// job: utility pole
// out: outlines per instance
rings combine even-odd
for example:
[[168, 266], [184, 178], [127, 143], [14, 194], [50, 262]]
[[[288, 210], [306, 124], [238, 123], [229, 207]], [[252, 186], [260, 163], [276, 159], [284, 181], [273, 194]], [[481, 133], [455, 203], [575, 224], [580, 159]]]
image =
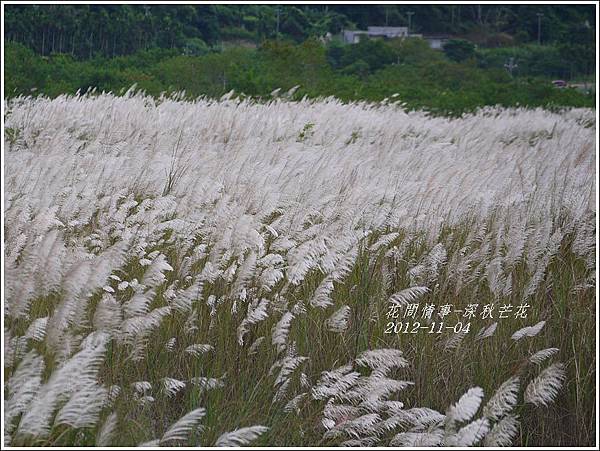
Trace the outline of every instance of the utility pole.
[[538, 45], [541, 45], [541, 20], [544, 15], [543, 13], [537, 13], [538, 21]]
[[413, 11], [409, 11], [408, 13], [407, 11], [408, 19], [408, 28], [407, 35], [410, 36], [411, 28], [411, 19], [413, 14], [414, 16], [414, 12]]
[[509, 60], [504, 66], [507, 70], [512, 78], [513, 74], [513, 70], [517, 68], [518, 66], [517, 62], [516, 64], [513, 57], [510, 57]]
[[276, 9], [277, 13], [276, 31], [276, 39], [279, 39], [279, 33], [280, 15], [280, 6], [278, 5]]

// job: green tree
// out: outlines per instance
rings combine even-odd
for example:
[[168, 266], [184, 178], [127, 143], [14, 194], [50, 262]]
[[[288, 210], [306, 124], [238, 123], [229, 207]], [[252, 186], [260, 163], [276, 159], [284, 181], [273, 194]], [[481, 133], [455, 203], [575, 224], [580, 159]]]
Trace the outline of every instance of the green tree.
[[396, 56], [392, 47], [386, 44], [383, 40], [377, 39], [367, 39], [361, 39], [359, 43], [351, 45], [345, 46], [345, 50], [341, 60], [341, 65], [345, 67], [350, 65], [359, 60], [361, 60], [367, 63], [371, 72], [375, 71], [383, 67], [396, 61]]
[[207, 45], [202, 39], [198, 38], [193, 38], [186, 40], [185, 44], [183, 48], [183, 54], [191, 56], [200, 56], [207, 53], [211, 50]]
[[426, 63], [433, 61], [439, 61], [441, 58], [441, 52], [431, 49], [426, 40], [419, 38], [407, 38], [405, 39], [394, 39], [389, 41], [389, 44], [393, 50], [396, 56], [396, 63], [401, 64], [410, 64], [410, 65]]
[[464, 61], [475, 56], [475, 48], [474, 44], [469, 41], [461, 39], [451, 39], [445, 44], [444, 49], [444, 53], [450, 60], [458, 62]]

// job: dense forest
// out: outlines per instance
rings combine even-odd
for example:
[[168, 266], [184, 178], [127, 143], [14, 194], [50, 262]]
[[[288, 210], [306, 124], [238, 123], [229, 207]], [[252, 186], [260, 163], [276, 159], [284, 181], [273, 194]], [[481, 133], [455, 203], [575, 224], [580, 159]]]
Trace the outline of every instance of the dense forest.
[[[595, 12], [592, 5], [321, 5], [6, 5], [4, 21], [5, 63], [5, 96], [40, 93], [52, 96], [94, 89], [124, 93], [133, 84], [152, 95], [185, 90], [188, 96], [221, 96], [231, 90], [253, 96], [268, 96], [275, 88], [286, 90], [300, 84], [295, 96], [336, 96], [344, 100], [379, 100], [396, 95], [410, 108], [427, 108], [433, 111], [464, 112], [482, 105], [548, 105], [594, 106], [595, 97], [572, 89], [558, 91], [549, 83], [553, 79], [593, 81], [595, 68]], [[410, 26], [410, 33], [443, 34], [451, 38], [442, 52], [430, 49], [423, 39], [383, 40], [369, 39], [354, 45], [343, 44], [339, 33], [344, 29], [364, 29], [370, 25]]]
[[23, 43], [42, 55], [54, 53], [67, 53], [79, 58], [96, 56], [113, 57], [151, 48], [183, 48], [187, 45], [196, 45], [199, 39], [210, 46], [229, 39], [241, 39], [257, 42], [279, 36], [301, 42], [310, 37], [338, 33], [343, 29], [365, 28], [370, 25], [407, 26], [410, 18], [412, 33], [444, 33], [466, 37], [478, 44], [503, 45], [518, 43], [536, 42], [538, 38], [538, 13], [544, 14], [540, 19], [541, 42], [591, 46], [595, 39], [595, 14], [593, 5], [332, 5], [316, 5], [256, 5], [6, 5], [5, 10], [5, 41]]

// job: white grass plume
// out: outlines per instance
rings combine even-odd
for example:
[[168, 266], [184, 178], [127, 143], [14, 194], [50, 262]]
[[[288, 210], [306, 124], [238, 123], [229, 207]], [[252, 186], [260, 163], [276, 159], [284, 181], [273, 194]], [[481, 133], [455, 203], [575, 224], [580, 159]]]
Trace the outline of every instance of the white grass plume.
[[339, 395], [345, 392], [356, 383], [360, 376], [360, 373], [352, 371], [352, 365], [345, 365], [343, 366], [331, 371], [326, 371], [321, 374], [321, 378], [311, 390], [311, 394], [314, 399], [320, 400]]
[[336, 333], [343, 333], [347, 329], [350, 316], [351, 312], [351, 308], [347, 305], [341, 307], [329, 317], [327, 321], [329, 330]]
[[414, 286], [405, 289], [399, 292], [394, 294], [389, 298], [389, 302], [393, 304], [401, 305], [405, 305], [409, 303], [413, 303], [419, 299], [430, 290], [426, 287], [422, 286]]
[[541, 364], [547, 359], [559, 352], [559, 348], [549, 348], [538, 351], [529, 358], [529, 361], [535, 364], [539, 365]]
[[490, 325], [490, 326], [482, 328], [475, 338], [477, 340], [483, 340], [492, 336], [493, 336], [496, 330], [498, 324], [499, 323], [495, 322]]
[[295, 411], [298, 415], [300, 412], [299, 404], [306, 398], [307, 394], [308, 393], [299, 393], [301, 394], [297, 395], [288, 402], [283, 408], [284, 412], [290, 412]]
[[118, 418], [116, 412], [113, 412], [107, 417], [98, 431], [96, 439], [95, 446], [103, 448], [111, 446], [114, 438], [115, 431], [117, 427], [117, 422]]
[[356, 363], [360, 365], [369, 367], [374, 370], [393, 368], [403, 368], [408, 366], [408, 361], [403, 356], [402, 350], [394, 349], [376, 349], [378, 350], [363, 351], [356, 359]]
[[[72, 394], [76, 394], [85, 388], [90, 391], [84, 393], [86, 398], [92, 401], [93, 407], [91, 415], [95, 415], [96, 399], [100, 401], [101, 395], [100, 391], [93, 392], [96, 381], [96, 375], [103, 361], [108, 337], [104, 334], [97, 333], [90, 337], [85, 347], [52, 373], [49, 379], [40, 389], [38, 393], [22, 417], [18, 429], [18, 434], [36, 437], [45, 437], [49, 432], [51, 427], [50, 420], [59, 403], [69, 399]], [[76, 396], [71, 402], [75, 412], [80, 408], [85, 409], [85, 401]], [[104, 401], [105, 393], [101, 400]], [[101, 403], [97, 404], [101, 407]]]
[[219, 378], [199, 377], [194, 377], [189, 380], [194, 385], [200, 388], [200, 390], [205, 391], [211, 390], [219, 388], [223, 388], [225, 385], [225, 376]]
[[552, 402], [558, 393], [566, 376], [564, 365], [560, 363], [555, 363], [545, 369], [527, 385], [524, 396], [525, 402], [533, 404], [537, 406], [546, 406], [551, 402]]
[[484, 441], [484, 446], [489, 447], [508, 446], [512, 445], [514, 439], [518, 432], [519, 424], [518, 417], [515, 415], [509, 414], [496, 423], [486, 435]]
[[272, 340], [272, 344], [277, 348], [278, 353], [281, 353], [285, 349], [290, 326], [291, 322], [294, 317], [293, 313], [290, 312], [286, 312], [273, 328]]
[[191, 432], [198, 428], [198, 424], [206, 414], [206, 410], [203, 408], [198, 408], [189, 412], [179, 419], [179, 420], [169, 427], [160, 440], [160, 444], [162, 444], [173, 441], [186, 441], [188, 438]]
[[23, 358], [6, 384], [6, 395], [4, 409], [4, 427], [6, 433], [12, 433], [15, 426], [13, 422], [20, 414], [26, 412], [33, 399], [35, 398], [42, 383], [42, 372], [45, 365], [42, 357], [38, 355], [36, 351], [32, 350]]
[[483, 415], [491, 420], [498, 420], [513, 409], [517, 402], [517, 398], [519, 389], [519, 378], [515, 376], [509, 379], [502, 384], [486, 404], [483, 409]]
[[323, 309], [334, 303], [331, 299], [331, 294], [334, 288], [333, 279], [330, 277], [325, 277], [315, 291], [312, 298], [310, 300], [310, 304], [314, 307], [321, 308]]
[[191, 312], [193, 308], [194, 303], [199, 300], [202, 296], [203, 290], [203, 286], [204, 282], [198, 278], [192, 285], [181, 292], [175, 297], [171, 303], [172, 307], [177, 311], [187, 313]]
[[25, 334], [25, 338], [26, 337], [39, 342], [43, 341], [46, 335], [46, 329], [48, 321], [48, 317], [44, 317], [42, 318], [38, 318], [33, 321], [28, 328]]
[[166, 377], [162, 379], [163, 389], [167, 396], [171, 397], [175, 395], [186, 387], [186, 383], [174, 378]]
[[219, 447], [237, 447], [246, 445], [254, 440], [267, 431], [270, 428], [256, 424], [255, 426], [241, 428], [233, 431], [222, 434], [216, 441], [214, 446]]
[[201, 356], [203, 354], [213, 351], [215, 347], [209, 344], [193, 344], [185, 348], [184, 352], [192, 356], [197, 357]]
[[541, 321], [533, 326], [528, 326], [518, 330], [510, 337], [514, 340], [517, 341], [524, 337], [533, 337], [537, 335], [541, 331], [545, 324], [545, 321]]
[[444, 439], [444, 444], [448, 446], [467, 447], [476, 445], [489, 431], [489, 420], [486, 418], [480, 418], [465, 426], [455, 433]]
[[458, 402], [449, 408], [446, 414], [447, 421], [454, 422], [452, 421], [460, 422], [469, 420], [475, 415], [479, 408], [484, 394], [482, 389], [479, 387], [475, 387], [470, 389], [460, 398]]
[[388, 446], [399, 447], [430, 447], [439, 446], [443, 438], [443, 431], [440, 429], [434, 429], [432, 432], [405, 432], [397, 434], [390, 442]]
[[108, 393], [106, 388], [91, 384], [74, 393], [64, 406], [60, 409], [55, 418], [54, 422], [55, 426], [61, 424], [70, 426], [77, 429], [94, 427], [98, 421], [100, 413], [105, 404]]

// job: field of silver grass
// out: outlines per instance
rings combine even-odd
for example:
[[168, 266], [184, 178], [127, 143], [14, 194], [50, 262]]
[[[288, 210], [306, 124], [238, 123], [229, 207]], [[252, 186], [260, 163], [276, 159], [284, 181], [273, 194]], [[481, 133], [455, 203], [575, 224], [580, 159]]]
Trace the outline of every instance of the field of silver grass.
[[[405, 113], [396, 102], [343, 104], [335, 100], [257, 103], [229, 98], [184, 102], [174, 98], [153, 99], [139, 95], [18, 99], [8, 102], [4, 134], [4, 445], [165, 446], [303, 445], [307, 446], [504, 445], [594, 445], [595, 430], [595, 191], [595, 110], [559, 111], [491, 108], [459, 119], [434, 118], [419, 112]], [[462, 312], [474, 305], [493, 307], [493, 315], [472, 317], [469, 328], [436, 330], [439, 317], [420, 319], [423, 329], [413, 334], [389, 325], [395, 311], [402, 320], [409, 308], [447, 305]], [[503, 305], [527, 306], [527, 316], [497, 317]]]

